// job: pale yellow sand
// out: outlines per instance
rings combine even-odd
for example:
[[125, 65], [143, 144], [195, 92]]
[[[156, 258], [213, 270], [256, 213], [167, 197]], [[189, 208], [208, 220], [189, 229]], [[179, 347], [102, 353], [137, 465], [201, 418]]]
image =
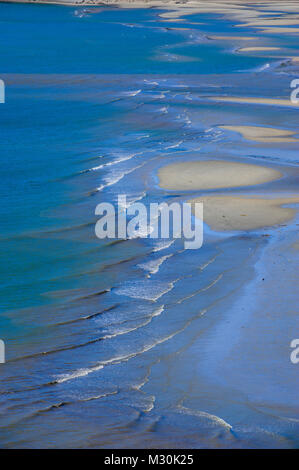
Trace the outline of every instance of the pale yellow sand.
[[[269, 9], [267, 6], [263, 1], [223, 0], [218, 1], [196, 0], [198, 1], [187, 0], [185, 3], [173, 5], [172, 9], [175, 11], [162, 13], [162, 16], [166, 18], [173, 18], [190, 13], [209, 13], [211, 12], [232, 18], [243, 23], [239, 26], [246, 26], [252, 23], [263, 26], [269, 26], [273, 23], [275, 26], [282, 25], [287, 25], [298, 24], [299, 19], [287, 13], [294, 11], [298, 14], [298, 4], [294, 5], [286, 4], [280, 1], [272, 0]], [[267, 10], [268, 8], [272, 13], [270, 18]], [[282, 17], [282, 12], [288, 14]], [[171, 2], [167, 5], [171, 6]]]
[[288, 28], [278, 27], [274, 27], [262, 28], [260, 27], [258, 28], [259, 32], [267, 34], [277, 33], [282, 34], [299, 34], [299, 28]]
[[276, 99], [270, 98], [248, 97], [210, 97], [209, 99], [214, 101], [229, 102], [241, 103], [254, 104], [269, 105], [289, 107], [294, 107], [299, 106], [299, 103], [292, 103], [290, 99]]
[[[102, 6], [107, 5], [113, 6], [117, 5], [123, 8], [160, 8], [165, 10], [167, 8], [173, 10], [169, 13], [165, 13], [165, 18], [175, 18], [188, 13], [208, 13], [212, 12], [234, 17], [247, 22], [269, 15], [268, 9], [274, 15], [281, 16], [281, 12], [291, 13], [293, 12], [298, 13], [298, 3], [283, 2], [280, 0], [272, 0], [270, 4], [262, 0], [219, 0], [215, 1], [209, 0], [6, 0], [7, 2], [26, 3], [45, 3], [71, 5], [89, 6], [98, 5]], [[290, 18], [283, 18], [282, 21], [293, 20], [290, 14]]]
[[186, 20], [182, 18], [177, 18], [175, 19], [163, 19], [163, 22], [172, 22], [170, 23], [177, 22], [183, 22]]
[[[285, 2], [280, 1], [279, 9], [278, 10], [280, 11], [292, 13], [293, 12], [298, 13], [298, 3], [296, 0], [292, 2], [283, 1]], [[275, 5], [275, 2], [268, 2], [268, 4], [263, 5], [262, 9], [265, 11], [270, 10], [268, 11], [273, 11], [277, 5]]]
[[256, 37], [244, 36], [216, 36], [212, 35], [208, 38], [215, 40], [254, 40], [258, 39]]
[[299, 25], [299, 20], [298, 18], [292, 19], [294, 18], [274, 18], [268, 19], [262, 18], [240, 25], [237, 26], [242, 27], [253, 27], [257, 26], [260, 27], [275, 26], [273, 27], [280, 26], [290, 26]]
[[295, 196], [290, 198], [264, 199], [255, 196], [251, 198], [227, 196], [209, 196], [193, 199], [187, 202], [193, 203], [198, 202], [203, 202], [203, 220], [213, 231], [245, 231], [282, 224], [293, 218], [297, 209], [282, 207], [282, 205], [299, 203], [299, 196]]
[[160, 182], [160, 187], [170, 190], [190, 190], [238, 187], [259, 184], [275, 180], [283, 176], [279, 171], [266, 167], [261, 166], [235, 162], [218, 160], [210, 160], [208, 161], [200, 161], [177, 163], [171, 164], [160, 169], [158, 174]]
[[244, 47], [246, 48], [241, 48], [237, 50], [241, 52], [262, 51], [271, 51], [280, 50], [280, 48], [278, 47]]
[[299, 142], [299, 139], [288, 137], [296, 134], [296, 132], [287, 130], [283, 130], [274, 128], [258, 127], [254, 126], [218, 126], [222, 129], [228, 130], [240, 133], [245, 139], [259, 142], [268, 143], [274, 143], [279, 142], [283, 143], [294, 142]]
[[248, 22], [259, 18], [268, 15], [268, 13], [257, 9], [256, 8], [258, 2], [234, 1], [229, 1], [225, 0], [216, 2], [209, 0], [198, 0], [194, 1], [187, 1], [179, 5], [169, 1], [168, 5], [173, 11], [162, 12], [160, 16], [163, 18], [175, 18], [194, 13], [215, 13], [234, 18], [243, 22]]

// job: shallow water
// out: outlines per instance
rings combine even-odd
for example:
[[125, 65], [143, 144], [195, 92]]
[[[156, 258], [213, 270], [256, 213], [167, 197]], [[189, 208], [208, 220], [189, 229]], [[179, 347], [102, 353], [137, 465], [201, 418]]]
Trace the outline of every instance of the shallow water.
[[[231, 34], [232, 22], [213, 14], [191, 15], [181, 24], [162, 21], [159, 10], [132, 10], [1, 4], [1, 38], [6, 47], [1, 50], [1, 76], [6, 86], [6, 103], [1, 105], [0, 126], [2, 252], [0, 273], [1, 287], [0, 337], [6, 341], [7, 361], [0, 369], [1, 407], [0, 444], [7, 447], [298, 447], [298, 371], [288, 358], [290, 340], [297, 336], [293, 279], [296, 252], [290, 248], [296, 237], [296, 220], [283, 227], [252, 232], [215, 234], [205, 226], [203, 247], [199, 250], [185, 250], [182, 241], [132, 239], [116, 243], [98, 240], [94, 233], [96, 204], [103, 201], [116, 202], [118, 194], [126, 194], [129, 202], [139, 200], [145, 203], [190, 199], [190, 193], [167, 192], [158, 187], [157, 172], [161, 166], [178, 161], [212, 158], [268, 165], [283, 172], [284, 179], [257, 187], [220, 191], [235, 194], [293, 194], [297, 187], [298, 144], [259, 144], [217, 127], [223, 125], [250, 125], [274, 127], [297, 131], [298, 109], [216, 102], [208, 99], [219, 95], [289, 98], [290, 83], [298, 71], [295, 66], [284, 68], [282, 58], [237, 54], [235, 42], [212, 41], [208, 36]], [[269, 329], [265, 307], [270, 305], [275, 327], [268, 340], [274, 354], [261, 347]], [[257, 294], [261, 274], [266, 270], [277, 281]], [[290, 55], [298, 55], [295, 38], [284, 36], [283, 45]], [[284, 258], [291, 260], [283, 266], [285, 280], [278, 293], [279, 269]], [[271, 44], [281, 43], [280, 35], [272, 35]], [[237, 34], [253, 35], [248, 27]], [[240, 343], [244, 327], [249, 335]], [[238, 47], [252, 46], [244, 41]]]

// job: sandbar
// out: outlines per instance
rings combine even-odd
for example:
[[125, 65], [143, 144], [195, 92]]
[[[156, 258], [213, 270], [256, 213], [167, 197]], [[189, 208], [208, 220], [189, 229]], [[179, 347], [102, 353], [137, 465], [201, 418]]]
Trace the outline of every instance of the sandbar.
[[280, 50], [280, 48], [278, 47], [264, 47], [260, 46], [262, 47], [247, 47], [238, 49], [239, 52], [247, 52], [270, 51]]
[[220, 36], [211, 35], [207, 36], [211, 39], [216, 40], [254, 40], [258, 39], [256, 37], [244, 36]]
[[280, 172], [271, 168], [257, 165], [221, 160], [209, 160], [207, 161], [194, 161], [178, 163], [174, 163], [161, 168], [158, 174], [161, 188], [171, 190], [202, 190], [207, 189], [228, 188], [255, 185], [264, 183], [279, 179], [282, 175]]
[[289, 137], [297, 133], [295, 131], [285, 130], [274, 128], [251, 126], [226, 126], [218, 126], [222, 129], [228, 130], [240, 133], [244, 138], [248, 140], [266, 143], [275, 143], [279, 142], [283, 143], [294, 142], [299, 142], [299, 139]]
[[250, 97], [231, 97], [228, 96], [224, 97], [209, 97], [210, 100], [215, 101], [227, 102], [236, 103], [243, 103], [250, 104], [267, 105], [287, 107], [295, 107], [299, 105], [299, 103], [292, 102], [290, 99], [276, 99], [272, 98]]
[[286, 198], [267, 199], [256, 197], [236, 197], [222, 195], [224, 196], [209, 196], [197, 198], [187, 201], [192, 204], [199, 202], [203, 202], [203, 220], [212, 230], [221, 232], [228, 231], [244, 231], [251, 230], [283, 224], [292, 219], [296, 213], [296, 209], [281, 206], [283, 205], [299, 203], [299, 196]]

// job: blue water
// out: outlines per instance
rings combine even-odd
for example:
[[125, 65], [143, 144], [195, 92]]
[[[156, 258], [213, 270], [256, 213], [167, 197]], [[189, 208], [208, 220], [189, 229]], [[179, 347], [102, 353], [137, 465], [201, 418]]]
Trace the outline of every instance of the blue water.
[[[0, 4], [1, 30], [1, 76], [6, 86], [6, 102], [0, 106], [1, 207], [0, 336], [7, 344], [7, 363], [1, 366], [1, 406], [5, 414], [0, 433], [0, 445], [4, 447], [122, 447], [167, 446], [208, 447], [293, 446], [298, 440], [298, 429], [292, 430], [291, 443], [281, 442], [280, 433], [269, 437], [264, 428], [273, 429], [278, 426], [268, 416], [266, 424], [251, 413], [257, 429], [249, 436], [246, 403], [239, 404], [237, 411], [228, 405], [220, 417], [237, 425], [240, 412], [244, 418], [236, 437], [221, 423], [200, 415], [205, 386], [195, 380], [187, 350], [192, 351], [200, 336], [217, 322], [219, 311], [215, 304], [239, 289], [252, 278], [254, 263], [266, 242], [259, 232], [247, 237], [234, 234], [222, 237], [207, 230], [204, 247], [196, 252], [184, 250], [181, 240], [163, 248], [162, 242], [136, 239], [115, 244], [97, 239], [94, 234], [96, 204], [103, 201], [115, 202], [119, 193], [125, 193], [131, 201], [140, 200], [147, 204], [186, 196], [175, 193], [170, 195], [158, 187], [157, 169], [173, 161], [215, 157], [293, 167], [297, 160], [297, 147], [290, 146], [282, 153], [279, 148], [252, 148], [242, 141], [231, 139], [216, 126], [246, 120], [247, 124], [280, 126], [296, 130], [296, 110], [285, 109], [275, 116], [268, 110], [233, 105], [228, 107], [205, 100], [212, 94], [282, 97], [288, 92], [293, 69], [281, 75], [278, 60], [272, 57], [235, 54], [236, 44], [213, 41], [207, 36], [231, 34], [231, 21], [212, 14], [187, 16], [180, 32], [180, 23], [164, 22], [159, 15], [162, 10], [65, 7], [61, 6]], [[217, 395], [204, 410], [217, 416]], [[284, 39], [284, 46], [295, 52], [294, 39]], [[185, 397], [198, 412], [188, 412]], [[260, 72], [266, 63], [273, 64], [268, 73]], [[64, 437], [58, 440], [55, 435], [61, 431]], [[251, 29], [242, 34], [252, 35]], [[238, 257], [231, 256], [237, 249]]]
[[[184, 32], [166, 30], [173, 25], [164, 23], [157, 18], [157, 13], [149, 10], [135, 10], [103, 9], [98, 13], [85, 13], [81, 18], [80, 9], [61, 6], [57, 15], [57, 6], [39, 5], [19, 5], [18, 21], [15, 20], [15, 5], [4, 5], [1, 23], [2, 38], [7, 46], [2, 52], [2, 72], [19, 73], [82, 73], [86, 74], [103, 73], [164, 73], [214, 73], [219, 71], [227, 73], [234, 69], [262, 64], [262, 60], [257, 58], [241, 58], [221, 53], [226, 46], [215, 45], [209, 41], [199, 46], [197, 41], [203, 33], [209, 33], [213, 28], [210, 17], [204, 15], [203, 20], [210, 21], [210, 26], [204, 27], [193, 25], [193, 37], [186, 41]], [[155, 60], [155, 55], [161, 51], [174, 54], [183, 52], [187, 56], [198, 60], [180, 63]], [[228, 21], [219, 21], [217, 33], [231, 31]], [[211, 54], [217, 56], [217, 60], [210, 61]], [[14, 23], [19, 31], [16, 38]]]

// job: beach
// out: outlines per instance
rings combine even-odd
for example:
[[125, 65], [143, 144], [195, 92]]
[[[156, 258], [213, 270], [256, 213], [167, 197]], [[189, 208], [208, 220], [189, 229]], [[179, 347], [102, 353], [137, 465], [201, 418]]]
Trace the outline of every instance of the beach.
[[[298, 56], [299, 2], [219, 1], [184, 2], [67, 2], [0, 2], [2, 42], [9, 45], [1, 51], [1, 79], [5, 85], [6, 101], [2, 104], [0, 149], [3, 171], [1, 191], [2, 249], [0, 275], [0, 337], [6, 344], [6, 362], [0, 365], [0, 448], [189, 449], [293, 449], [299, 446], [298, 364], [291, 362], [291, 341], [298, 337], [298, 180], [298, 104], [292, 97], [292, 82], [299, 77]], [[147, 209], [153, 204], [191, 203], [193, 224], [203, 222], [203, 243], [200, 249], [186, 249], [183, 238], [142, 237], [134, 235], [99, 239], [95, 233], [98, 203], [117, 205], [120, 195], [126, 197], [126, 208], [142, 203]], [[203, 203], [203, 219], [196, 219], [195, 203]]]

